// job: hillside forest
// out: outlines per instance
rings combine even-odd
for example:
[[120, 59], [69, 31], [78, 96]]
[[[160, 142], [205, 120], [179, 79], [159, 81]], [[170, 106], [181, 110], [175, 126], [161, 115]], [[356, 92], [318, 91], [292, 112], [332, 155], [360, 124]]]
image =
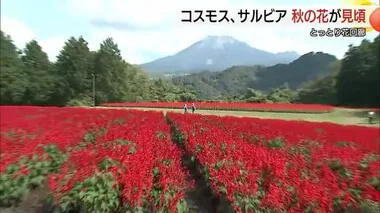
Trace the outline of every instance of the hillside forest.
[[86, 40], [82, 37], [71, 37], [66, 41], [55, 62], [51, 62], [46, 54], [36, 40], [32, 40], [21, 50], [17, 48], [12, 40], [11, 36], [1, 30], [0, 67], [1, 71], [0, 86], [1, 94], [0, 105], [48, 105], [65, 106], [92, 105], [94, 92], [96, 105], [108, 102], [170, 101], [235, 101], [265, 103], [271, 102], [292, 103], [314, 103], [360, 107], [380, 107], [379, 59], [380, 51], [380, 36], [376, 37], [374, 41], [363, 40], [359, 46], [350, 45], [343, 59], [339, 60], [334, 56], [320, 52], [313, 52], [305, 54], [289, 64], [279, 64], [272, 66], [235, 66], [219, 72], [204, 71], [185, 76], [175, 77], [171, 79], [154, 78], [140, 68], [125, 61], [122, 57], [118, 46], [111, 37], [103, 41], [97, 51], [91, 51]]

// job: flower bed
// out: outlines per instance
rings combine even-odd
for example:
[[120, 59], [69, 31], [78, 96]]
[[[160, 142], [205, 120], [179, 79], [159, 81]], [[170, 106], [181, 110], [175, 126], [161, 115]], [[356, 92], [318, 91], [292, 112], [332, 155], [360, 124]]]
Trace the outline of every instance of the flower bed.
[[[370, 128], [355, 126], [342, 126], [329, 123], [318, 123], [248, 118], [222, 117], [168, 113], [169, 118], [183, 135], [177, 137], [182, 138], [185, 149], [192, 154], [202, 167], [204, 175], [215, 193], [220, 195], [228, 200], [231, 207], [238, 212], [304, 212], [321, 212], [346, 211], [351, 208], [362, 212], [369, 209], [377, 210], [380, 200], [380, 167], [379, 130], [375, 128]], [[222, 208], [228, 208], [228, 204]]]
[[1, 181], [0, 194], [1, 206], [7, 206], [20, 202], [21, 198], [31, 190], [47, 181], [56, 205], [64, 211], [83, 208], [90, 212], [140, 211], [173, 212], [187, 208], [184, 198], [184, 192], [188, 189], [187, 174], [181, 167], [181, 151], [169, 140], [170, 127], [166, 123], [162, 113], [119, 110], [67, 108], [15, 107], [0, 107], [1, 113], [7, 116], [1, 117], [1, 156], [0, 177]]
[[[356, 126], [344, 126], [328, 123], [316, 123], [301, 121], [289, 121], [268, 119], [207, 116], [196, 114], [167, 113], [166, 118], [160, 112], [111, 109], [61, 108], [53, 107], [20, 107], [2, 106], [1, 110], [0, 125], [0, 160], [0, 207], [8, 206], [19, 203], [23, 197], [37, 187], [46, 184], [56, 206], [65, 212], [81, 209], [91, 212], [186, 212], [194, 205], [186, 203], [185, 194], [192, 185], [187, 179], [190, 171], [197, 182], [196, 187], [192, 189], [205, 194], [202, 198], [210, 196], [212, 201], [209, 205], [220, 206], [224, 211], [249, 212], [323, 212], [341, 211], [364, 212], [378, 207], [380, 200], [380, 140], [379, 129]], [[171, 142], [170, 132], [177, 143]], [[215, 201], [215, 195], [220, 196], [218, 202]], [[183, 168], [181, 163], [189, 168]]]

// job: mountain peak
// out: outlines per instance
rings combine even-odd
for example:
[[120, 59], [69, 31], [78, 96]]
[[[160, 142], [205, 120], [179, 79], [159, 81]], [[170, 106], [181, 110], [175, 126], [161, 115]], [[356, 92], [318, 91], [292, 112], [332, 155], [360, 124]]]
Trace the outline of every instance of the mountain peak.
[[230, 36], [220, 36], [210, 35], [203, 39], [204, 40], [231, 40], [235, 41], [236, 39]]
[[202, 40], [198, 42], [198, 47], [201, 48], [209, 47], [215, 49], [224, 49], [225, 45], [232, 44], [233, 44], [240, 41], [237, 41], [237, 40], [230, 36], [208, 36]]
[[295, 51], [286, 51], [282, 52], [275, 53], [278, 54], [297, 54], [297, 55], [299, 54]]
[[176, 72], [195, 72], [200, 70], [219, 71], [235, 65], [273, 65], [279, 63], [290, 63], [300, 56], [298, 54], [288, 53], [276, 54], [254, 48], [250, 46], [246, 43], [229, 36], [210, 35], [192, 45], [185, 49], [180, 51], [174, 55], [166, 57], [141, 65], [147, 72], [161, 72], [165, 73]]

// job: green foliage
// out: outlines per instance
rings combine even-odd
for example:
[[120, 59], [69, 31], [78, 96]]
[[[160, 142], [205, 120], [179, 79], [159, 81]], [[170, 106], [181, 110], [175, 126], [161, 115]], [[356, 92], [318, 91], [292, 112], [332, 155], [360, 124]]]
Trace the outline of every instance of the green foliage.
[[267, 98], [270, 102], [277, 103], [290, 103], [294, 95], [293, 91], [289, 89], [288, 85], [286, 82], [284, 85], [279, 88], [273, 89], [269, 94]]
[[198, 94], [199, 92], [199, 98], [204, 99], [209, 99], [214, 98], [222, 94], [221, 93], [216, 87], [217, 87], [217, 78], [214, 73], [208, 72], [203, 72], [199, 73], [186, 76], [179, 77], [175, 77], [171, 80], [175, 86], [183, 87], [187, 89], [197, 91]]
[[290, 103], [292, 99], [294, 96], [294, 91], [291, 90], [286, 83], [284, 85], [278, 88], [275, 88], [271, 90], [268, 94], [266, 94], [261, 91], [250, 88], [248, 88], [246, 94], [243, 96], [236, 95], [227, 97], [228, 102], [229, 101], [236, 101], [252, 103]]
[[300, 90], [294, 100], [295, 102], [308, 103], [315, 103], [337, 105], [363, 107], [379, 107], [380, 103], [379, 72], [380, 74], [379, 61], [379, 43], [380, 35], [372, 42], [365, 40], [358, 46], [349, 45], [350, 46], [343, 59], [339, 62], [334, 63], [330, 65], [330, 74], [326, 76], [313, 81], [306, 82]]
[[265, 94], [260, 91], [249, 88], [244, 98], [247, 102], [252, 103], [263, 103], [267, 102], [267, 98]]
[[31, 190], [37, 187], [42, 186], [44, 180], [49, 173], [54, 173], [59, 172], [61, 166], [64, 162], [66, 160], [66, 156], [61, 153], [58, 148], [54, 145], [48, 145], [43, 148], [48, 158], [41, 158], [41, 156], [35, 155], [30, 158], [26, 157], [21, 157], [19, 162], [9, 165], [6, 169], [6, 173], [0, 175], [0, 206], [10, 206], [16, 204], [21, 201], [22, 197], [28, 193]]
[[91, 106], [93, 105], [93, 101], [92, 97], [86, 96], [81, 96], [83, 97], [79, 97], [69, 100], [66, 104], [66, 106]]
[[334, 105], [336, 104], [336, 77], [339, 72], [341, 65], [340, 60], [335, 62], [331, 63], [329, 67], [330, 71], [329, 75], [310, 81], [304, 82], [293, 98], [292, 102], [299, 103], [314, 103]]
[[337, 103], [336, 98], [336, 87], [335, 89], [336, 81], [336, 74], [332, 74], [330, 75], [322, 78], [315, 81], [305, 82], [304, 87], [299, 90], [293, 100], [293, 102], [300, 103], [314, 103], [334, 105]]
[[188, 102], [197, 100], [197, 96], [195, 92], [191, 90], [187, 89], [183, 89], [176, 86], [169, 81], [160, 78], [156, 80], [153, 80], [150, 86], [149, 90], [153, 100], [161, 102], [162, 101], [172, 102], [179, 101], [188, 101]]
[[189, 89], [182, 89], [173, 85], [169, 81], [150, 79], [148, 75], [137, 67], [126, 62], [122, 59], [120, 50], [112, 38], [108, 38], [100, 45], [100, 49], [95, 52], [90, 51], [87, 41], [82, 37], [70, 37], [58, 56], [55, 65], [50, 62], [47, 55], [37, 41], [33, 40], [26, 45], [22, 57], [10, 37], [1, 32], [1, 63], [2, 77], [0, 82], [1, 96], [1, 104], [13, 104], [75, 106], [92, 106], [94, 93], [96, 105], [108, 102], [168, 101], [197, 101], [197, 95]]
[[94, 93], [97, 105], [107, 102], [164, 101], [195, 101], [197, 98], [195, 93], [187, 89], [180, 89], [167, 81], [150, 79], [148, 75], [137, 67], [126, 62], [122, 59], [120, 50], [112, 38], [108, 38], [100, 45], [100, 49], [95, 52], [90, 51], [87, 41], [82, 37], [73, 37], [69, 38], [58, 56], [55, 65], [50, 62], [47, 55], [37, 41], [33, 40], [26, 45], [23, 56], [17, 49], [10, 37], [1, 31], [1, 65], [2, 75], [0, 83], [1, 95], [1, 104], [11, 104], [74, 106], [92, 106]]
[[351, 45], [342, 60], [341, 70], [337, 76], [337, 83], [336, 87], [337, 93], [337, 100], [339, 105], [352, 106], [365, 106], [376, 107], [380, 106], [380, 83], [379, 85], [380, 71], [379, 63], [380, 36], [377, 36], [373, 42], [364, 39], [359, 46], [353, 46]]
[[[153, 202], [150, 201], [144, 205], [147, 207], [149, 206], [151, 207], [155, 206], [155, 211], [153, 212], [162, 213], [169, 213], [170, 201], [174, 199], [179, 192], [175, 187], [171, 187], [164, 189], [159, 180], [160, 180], [161, 173], [158, 167], [154, 167], [152, 170], [154, 184], [149, 194]], [[185, 212], [189, 212], [189, 207], [187, 203], [184, 199], [180, 199], [182, 200], [179, 200], [176, 206], [177, 211], [185, 213]], [[163, 162], [167, 164], [171, 162], [171, 161], [172, 160], [168, 159]], [[162, 194], [164, 199], [161, 199]]]
[[122, 59], [120, 51], [117, 44], [113, 40], [112, 38], [108, 38], [100, 45], [100, 49], [95, 53], [94, 68], [94, 72], [96, 76], [96, 99], [97, 103], [112, 102], [147, 100], [149, 97], [148, 87], [149, 83], [147, 75], [133, 66], [127, 63]]
[[286, 145], [283, 138], [277, 138], [273, 139], [267, 142], [267, 144], [266, 144], [268, 148], [271, 148], [275, 149], [280, 148], [284, 148]]
[[23, 103], [23, 98], [26, 91], [26, 87], [27, 83], [26, 78], [26, 74], [23, 69], [23, 65], [19, 53], [10, 36], [6, 35], [2, 30], [0, 33], [0, 67], [1, 71], [0, 86], [0, 96], [1, 94], [0, 103], [3, 104], [19, 104]]
[[176, 208], [178, 213], [185, 213], [189, 212], [189, 207], [186, 201], [182, 199], [178, 202], [177, 203]]
[[89, 49], [87, 41], [81, 37], [77, 38], [71, 37], [65, 44], [61, 52], [57, 57], [56, 68], [57, 73], [59, 77], [59, 84], [57, 88], [57, 95], [60, 99], [60, 104], [66, 104], [69, 100], [76, 99], [87, 94], [90, 94], [92, 86], [92, 73], [93, 65], [92, 61], [93, 55]]
[[21, 58], [24, 65], [25, 74], [27, 75], [27, 82], [26, 89], [23, 100], [26, 104], [31, 105], [41, 105], [48, 104], [49, 101], [53, 96], [57, 77], [56, 76], [53, 69], [53, 66], [49, 60], [47, 54], [43, 52], [41, 47], [37, 41], [33, 40], [27, 44], [24, 50], [24, 54]]
[[120, 206], [120, 191], [116, 184], [115, 179], [111, 173], [97, 173], [84, 181], [75, 185], [71, 191], [61, 197], [59, 204], [61, 212], [65, 212], [74, 211], [80, 209], [84, 210], [86, 212], [102, 213], [106, 213], [115, 212]]

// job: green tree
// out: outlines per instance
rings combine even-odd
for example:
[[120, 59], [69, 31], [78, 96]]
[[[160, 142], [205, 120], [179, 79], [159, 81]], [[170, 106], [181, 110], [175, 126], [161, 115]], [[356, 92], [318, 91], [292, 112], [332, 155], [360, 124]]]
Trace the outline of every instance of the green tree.
[[159, 78], [159, 79], [156, 80], [152, 80], [149, 90], [151, 95], [151, 100], [158, 101], [171, 101], [169, 102], [177, 101], [188, 102], [197, 100], [197, 96], [198, 94], [193, 90], [181, 87], [179, 87], [175, 85], [170, 81]]
[[79, 99], [88, 100], [91, 95], [93, 66], [93, 55], [88, 47], [88, 43], [81, 37], [77, 38], [71, 37], [65, 44], [62, 50], [58, 56], [57, 55], [56, 70], [57, 74], [59, 83], [57, 84], [56, 97], [56, 104], [61, 105], [65, 104], [71, 100], [75, 100]]
[[313, 81], [309, 81], [303, 84], [303, 86], [298, 90], [296, 95], [293, 100], [293, 102], [300, 103], [320, 104], [324, 104], [335, 105], [336, 103], [336, 80], [339, 73], [340, 67], [340, 60], [331, 65], [331, 74]]
[[337, 101], [339, 105], [354, 106], [380, 106], [380, 102], [379, 73], [380, 72], [379, 65], [379, 36], [372, 42], [365, 40], [358, 46], [350, 45], [349, 49], [342, 60], [341, 70], [337, 76], [337, 82], [336, 86], [337, 92]]
[[278, 88], [272, 89], [267, 97], [267, 99], [269, 102], [278, 103], [290, 103], [294, 95], [293, 91], [290, 89], [287, 83], [283, 83], [285, 84], [283, 85]]
[[101, 45], [95, 56], [94, 64], [96, 79], [96, 97], [97, 103], [125, 101], [141, 101], [149, 99], [149, 84], [148, 86], [149, 81], [148, 76], [136, 67], [129, 64], [123, 60], [118, 45], [114, 42], [112, 38], [106, 38]]
[[182, 91], [180, 88], [179, 93], [177, 93], [178, 100], [184, 102], [191, 102], [196, 101], [198, 100], [197, 95], [197, 93], [195, 91], [187, 89], [183, 89]]
[[56, 81], [55, 82], [56, 77], [53, 72], [53, 67], [48, 58], [47, 54], [43, 51], [41, 47], [36, 40], [33, 40], [27, 44], [24, 50], [24, 54], [22, 58], [26, 75], [27, 84], [24, 99], [23, 101], [27, 104], [34, 105], [48, 105], [53, 95]]
[[150, 99], [149, 89], [150, 81], [148, 75], [137, 67], [127, 63], [125, 63], [126, 79], [126, 88], [125, 92], [126, 92], [123, 96], [126, 101], [145, 101]]
[[19, 53], [10, 36], [5, 34], [3, 31], [0, 31], [0, 67], [1, 71], [0, 86], [0, 93], [1, 95], [0, 100], [1, 104], [23, 104], [23, 99], [27, 82], [26, 79], [26, 75], [24, 72], [23, 65]]
[[245, 102], [256, 103], [265, 103], [266, 101], [266, 95], [260, 91], [259, 90], [255, 90], [251, 88], [249, 88], [248, 87], [247, 92], [244, 98], [247, 101]]
[[156, 80], [154, 80], [152, 81], [150, 86], [149, 88], [152, 99], [152, 100], [157, 101], [163, 101], [165, 96], [170, 92], [171, 92], [171, 88], [170, 83], [160, 78]]
[[99, 52], [98, 50], [95, 55], [94, 67], [96, 78], [96, 99], [98, 103], [107, 102], [114, 102], [122, 97], [121, 93], [123, 89], [127, 89], [125, 83], [127, 76], [126, 77], [125, 67], [120, 51], [118, 47], [111, 38], [107, 38], [100, 46]]

